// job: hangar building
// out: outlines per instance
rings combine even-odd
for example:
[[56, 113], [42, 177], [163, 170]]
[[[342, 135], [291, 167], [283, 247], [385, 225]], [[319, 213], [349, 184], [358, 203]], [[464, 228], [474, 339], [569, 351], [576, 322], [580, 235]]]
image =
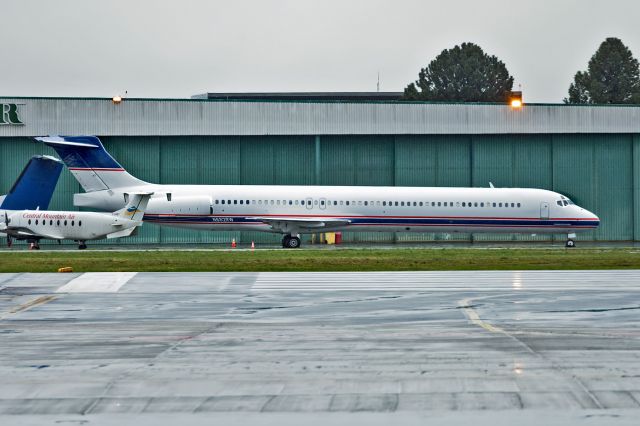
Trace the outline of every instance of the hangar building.
[[[132, 174], [144, 180], [161, 183], [224, 184], [362, 185], [487, 187], [491, 181], [496, 187], [533, 187], [550, 189], [564, 194], [601, 217], [601, 228], [578, 236], [579, 240], [619, 241], [640, 240], [640, 106], [575, 106], [551, 104], [527, 104], [518, 110], [502, 104], [474, 104], [399, 102], [391, 94], [345, 94], [299, 94], [287, 97], [270, 94], [207, 94], [188, 99], [125, 99], [118, 103], [106, 98], [0, 98], [0, 193], [6, 193], [30, 157], [35, 154], [56, 154], [49, 148], [32, 142], [31, 137], [50, 134], [93, 134], [100, 137], [109, 151]], [[229, 242], [234, 237], [242, 242], [279, 242], [277, 235], [255, 233], [201, 232], [158, 227], [147, 223], [136, 237], [121, 240], [120, 244], [199, 243]], [[344, 241], [515, 240], [546, 240], [549, 236], [438, 234], [345, 233]], [[73, 209], [73, 194], [82, 190], [65, 169], [50, 209]]]

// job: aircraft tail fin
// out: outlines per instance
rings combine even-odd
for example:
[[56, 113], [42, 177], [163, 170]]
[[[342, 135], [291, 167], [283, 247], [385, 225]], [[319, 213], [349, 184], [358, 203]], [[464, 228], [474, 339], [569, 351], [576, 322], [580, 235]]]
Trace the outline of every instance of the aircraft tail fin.
[[123, 208], [113, 213], [117, 216], [134, 221], [141, 222], [151, 196], [154, 193], [131, 193], [127, 194], [128, 198], [127, 205]]
[[7, 195], [1, 200], [0, 208], [8, 210], [47, 210], [59, 178], [63, 165], [58, 159], [48, 156], [34, 156], [29, 161]]
[[34, 139], [53, 148], [86, 192], [146, 185], [147, 183], [132, 176], [108, 153], [98, 137], [94, 136], [48, 136], [46, 137], [38, 137]]

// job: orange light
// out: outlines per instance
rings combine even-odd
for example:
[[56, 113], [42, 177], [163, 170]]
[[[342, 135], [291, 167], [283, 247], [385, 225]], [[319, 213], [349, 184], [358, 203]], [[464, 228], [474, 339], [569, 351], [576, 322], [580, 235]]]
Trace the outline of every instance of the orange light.
[[112, 102], [115, 104], [120, 104], [118, 103], [122, 102], [122, 97], [120, 96], [115, 96], [112, 98]]
[[512, 99], [510, 104], [512, 108], [521, 108], [522, 106], [522, 101], [519, 99]]

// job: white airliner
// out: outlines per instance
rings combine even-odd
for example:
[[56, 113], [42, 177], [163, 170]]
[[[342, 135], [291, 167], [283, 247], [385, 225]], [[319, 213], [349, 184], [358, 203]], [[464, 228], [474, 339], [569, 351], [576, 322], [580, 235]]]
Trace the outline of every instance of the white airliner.
[[147, 183], [132, 176], [107, 153], [99, 139], [93, 136], [51, 137], [35, 138], [54, 148], [86, 192], [74, 195], [74, 205], [107, 210], [118, 208], [125, 202], [125, 193], [154, 192], [143, 221], [161, 225], [204, 230], [250, 230], [283, 234], [282, 245], [287, 248], [300, 247], [300, 234], [333, 231], [348, 231], [478, 233], [567, 234], [567, 247], [574, 247], [575, 232], [598, 228], [599, 217], [578, 206], [561, 194], [542, 189], [492, 188], [387, 187], [341, 186], [220, 185], [164, 185]]
[[86, 249], [86, 241], [105, 238], [116, 238], [128, 236], [141, 224], [145, 209], [152, 193], [129, 193], [126, 206], [112, 214], [91, 212], [56, 211], [42, 210], [47, 208], [60, 173], [62, 166], [57, 159], [42, 156], [34, 158], [29, 162], [8, 194], [0, 199], [0, 233], [6, 234], [9, 247], [13, 238], [30, 241], [35, 249], [39, 249], [39, 239], [63, 240], [68, 239], [78, 241], [80, 249]]

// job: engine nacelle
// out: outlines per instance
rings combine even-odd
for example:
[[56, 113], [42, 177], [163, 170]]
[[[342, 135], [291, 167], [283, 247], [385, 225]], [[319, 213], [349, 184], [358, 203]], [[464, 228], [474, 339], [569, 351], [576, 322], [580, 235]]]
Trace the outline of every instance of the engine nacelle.
[[163, 196], [150, 199], [146, 212], [149, 214], [165, 214], [188, 215], [209, 215], [213, 213], [213, 206], [211, 198], [207, 196]]

